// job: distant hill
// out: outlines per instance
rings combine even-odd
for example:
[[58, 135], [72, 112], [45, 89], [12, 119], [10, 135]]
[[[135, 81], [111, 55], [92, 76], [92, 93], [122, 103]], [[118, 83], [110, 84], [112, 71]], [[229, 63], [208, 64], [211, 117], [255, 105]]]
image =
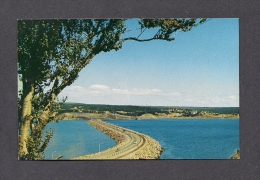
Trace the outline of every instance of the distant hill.
[[64, 103], [59, 112], [59, 114], [69, 112], [74, 112], [95, 113], [103, 113], [107, 112], [114, 113], [121, 115], [132, 116], [140, 116], [144, 114], [151, 114], [156, 115], [159, 113], [163, 113], [167, 114], [174, 113], [182, 113], [195, 114], [204, 113], [225, 114], [239, 114], [239, 107], [192, 107], [170, 106], [144, 106], [122, 105], [112, 105], [94, 104], [72, 103]]

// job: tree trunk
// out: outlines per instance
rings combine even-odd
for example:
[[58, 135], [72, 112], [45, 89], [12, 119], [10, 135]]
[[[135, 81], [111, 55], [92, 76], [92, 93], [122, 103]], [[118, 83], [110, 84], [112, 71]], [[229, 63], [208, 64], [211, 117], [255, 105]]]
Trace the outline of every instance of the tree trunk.
[[32, 108], [32, 100], [34, 89], [33, 85], [30, 85], [30, 88], [28, 92], [24, 97], [22, 107], [22, 115], [19, 127], [19, 144], [18, 153], [19, 157], [20, 157], [28, 153], [27, 147], [26, 144], [26, 140], [28, 139], [30, 127]]

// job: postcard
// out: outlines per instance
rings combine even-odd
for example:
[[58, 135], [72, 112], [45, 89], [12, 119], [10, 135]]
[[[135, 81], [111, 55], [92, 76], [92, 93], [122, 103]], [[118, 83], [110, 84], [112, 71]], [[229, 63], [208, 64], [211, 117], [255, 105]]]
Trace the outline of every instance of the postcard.
[[18, 37], [17, 41], [18, 61], [18, 160], [138, 160], [151, 159], [155, 160], [172, 159], [240, 159], [239, 130], [239, 18], [171, 18], [169, 19], [64, 19], [18, 20]]

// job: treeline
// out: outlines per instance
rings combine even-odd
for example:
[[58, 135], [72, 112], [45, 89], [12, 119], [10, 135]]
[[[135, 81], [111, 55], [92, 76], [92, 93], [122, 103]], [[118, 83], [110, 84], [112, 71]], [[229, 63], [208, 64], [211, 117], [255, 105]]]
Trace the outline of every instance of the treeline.
[[145, 106], [141, 106], [121, 105], [105, 105], [91, 104], [71, 103], [64, 103], [59, 112], [59, 113], [70, 112], [79, 112], [98, 113], [103, 113], [108, 111], [109, 112], [114, 113], [131, 116], [139, 116], [146, 113], [150, 113], [153, 114], [160, 111], [161, 113], [161, 109], [157, 107]]
[[59, 113], [72, 112], [77, 112], [98, 113], [102, 113], [107, 112], [120, 114], [130, 116], [140, 116], [144, 114], [148, 113], [156, 115], [156, 114], [161, 113], [169, 114], [171, 113], [198, 114], [202, 112], [205, 112], [217, 114], [239, 114], [239, 107], [178, 107], [170, 106], [172, 107], [166, 106], [143, 106], [121, 105], [104, 105], [94, 104], [72, 103], [64, 103]]

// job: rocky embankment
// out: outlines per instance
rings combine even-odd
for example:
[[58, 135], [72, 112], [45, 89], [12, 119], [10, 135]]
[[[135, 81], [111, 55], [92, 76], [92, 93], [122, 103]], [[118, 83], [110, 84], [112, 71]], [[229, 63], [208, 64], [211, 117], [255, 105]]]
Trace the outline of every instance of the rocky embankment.
[[231, 157], [231, 159], [240, 159], [240, 150], [237, 150], [236, 154]]
[[73, 160], [77, 160], [98, 159], [158, 159], [162, 153], [163, 149], [157, 141], [148, 136], [128, 129], [117, 126], [104, 122], [101, 120], [90, 120], [86, 122], [93, 126], [93, 127], [109, 136], [110, 138], [115, 139], [116, 145], [104, 151], [79, 157], [73, 158]]

